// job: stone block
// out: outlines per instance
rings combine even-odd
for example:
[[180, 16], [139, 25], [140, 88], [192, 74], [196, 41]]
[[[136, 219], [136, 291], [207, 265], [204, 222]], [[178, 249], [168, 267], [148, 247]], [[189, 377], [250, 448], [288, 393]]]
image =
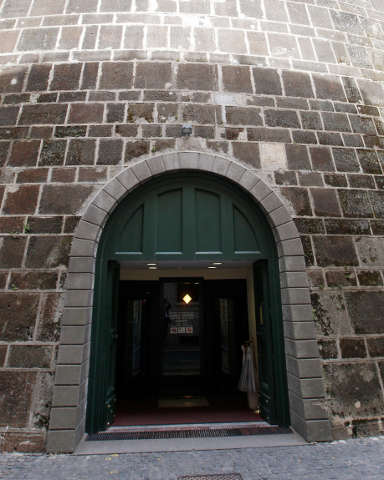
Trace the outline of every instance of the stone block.
[[342, 358], [363, 358], [367, 357], [366, 347], [365, 346], [364, 339], [356, 338], [341, 338], [339, 343], [340, 345], [341, 354]]
[[70, 140], [67, 154], [66, 159], [66, 165], [93, 165], [94, 163], [95, 149], [96, 145], [94, 140], [77, 139], [75, 140]]
[[60, 124], [64, 123], [67, 109], [67, 105], [63, 104], [47, 104], [41, 105], [38, 104], [34, 105], [24, 105], [21, 116], [19, 122], [20, 125], [27, 125], [50, 124]]
[[134, 50], [134, 49], [138, 50], [143, 49], [144, 33], [144, 26], [129, 25], [129, 27], [125, 29], [124, 40], [124, 49]]
[[348, 363], [340, 364], [332, 363], [324, 365], [325, 379], [329, 407], [332, 415], [349, 416], [369, 416], [381, 410], [381, 400], [377, 393], [380, 389], [379, 381], [376, 369], [374, 364], [370, 362], [364, 363]]
[[40, 345], [21, 345], [14, 345], [10, 346], [8, 361], [8, 366], [12, 368], [42, 368], [46, 369], [50, 368], [54, 356], [53, 347]]
[[149, 142], [147, 141], [137, 140], [139, 141], [132, 142], [128, 142], [126, 143], [125, 152], [125, 163], [127, 163], [136, 158], [149, 153]]
[[316, 258], [319, 266], [349, 266], [358, 265], [358, 261], [352, 240], [350, 237], [334, 236], [330, 237], [318, 236], [313, 238], [314, 242]]
[[311, 80], [309, 74], [298, 72], [287, 71], [283, 71], [282, 76], [286, 96], [298, 97], [302, 97], [307, 98], [314, 97]]
[[266, 125], [273, 127], [294, 128], [300, 128], [298, 117], [296, 111], [290, 110], [269, 110], [264, 110], [264, 114]]
[[287, 354], [286, 359], [287, 367], [287, 371], [291, 374], [301, 379], [312, 379], [315, 377], [321, 377], [322, 371], [320, 360], [317, 358], [306, 358], [298, 359], [294, 358]]
[[268, 56], [268, 49], [266, 37], [265, 33], [259, 32], [247, 31], [247, 38], [249, 47], [249, 51], [250, 55], [264, 56]]
[[75, 365], [57, 365], [56, 369], [55, 380], [55, 385], [79, 385], [81, 377], [81, 371], [82, 367], [79, 365], [73, 366]]
[[14, 268], [21, 267], [24, 251], [26, 243], [26, 239], [21, 237], [13, 237], [7, 236], [5, 237], [0, 237], [1, 242], [0, 245], [0, 262], [3, 268]]
[[384, 299], [381, 291], [352, 291], [350, 292], [345, 292], [345, 297], [347, 309], [351, 320], [352, 325], [356, 334], [384, 334], [384, 325], [382, 321], [382, 314], [384, 311]]
[[13, 186], [8, 188], [6, 199], [3, 208], [3, 212], [7, 214], [33, 214], [35, 211], [38, 197], [39, 189], [39, 185], [25, 185], [21, 186]]
[[297, 396], [304, 398], [310, 398], [314, 399], [317, 398], [319, 399], [324, 397], [324, 384], [322, 378], [306, 378], [300, 379], [294, 375], [289, 372], [287, 376], [288, 380], [288, 386], [289, 390], [293, 391]]
[[74, 104], [70, 105], [69, 123], [75, 124], [98, 123], [102, 122], [103, 118], [104, 110], [104, 105], [100, 103], [88, 103], [86, 104]]
[[334, 171], [334, 166], [332, 161], [331, 150], [327, 147], [310, 147], [310, 153], [312, 161], [313, 169], [320, 171]]
[[69, 325], [67, 326], [74, 325], [87, 325], [90, 321], [92, 312], [90, 308], [84, 307], [74, 307], [70, 308], [65, 308], [62, 320], [63, 327]]
[[284, 322], [313, 322], [313, 316], [312, 309], [310, 305], [284, 305], [282, 308]]
[[213, 65], [195, 64], [182, 64], [178, 66], [177, 75], [177, 87], [181, 89], [198, 90], [217, 90], [218, 86], [217, 79], [217, 67]]
[[59, 32], [59, 28], [38, 28], [34, 29], [23, 29], [17, 48], [20, 51], [27, 51], [54, 50]]
[[336, 170], [342, 172], [358, 172], [360, 169], [359, 164], [356, 158], [356, 154], [354, 149], [350, 148], [332, 148], [333, 156], [335, 162]]
[[52, 80], [50, 84], [50, 90], [75, 90], [79, 88], [80, 77], [82, 69], [82, 64], [62, 64], [60, 65], [55, 65], [54, 67]]
[[97, 162], [98, 165], [115, 165], [119, 164], [122, 160], [123, 144], [122, 140], [118, 139], [113, 139], [111, 140], [100, 140], [99, 147]]
[[379, 271], [362, 270], [357, 272], [358, 279], [361, 286], [378, 286], [383, 284], [383, 281], [381, 275]]
[[43, 214], [49, 214], [53, 213], [58, 214], [74, 215], [81, 212], [82, 209], [94, 191], [94, 186], [76, 185], [46, 185], [43, 189], [42, 198], [41, 196], [39, 212]]
[[235, 92], [252, 92], [252, 87], [250, 75], [250, 71], [249, 67], [235, 66], [222, 66], [222, 78], [224, 90]]
[[330, 359], [337, 359], [338, 357], [338, 352], [337, 345], [335, 340], [325, 339], [320, 339], [318, 340], [319, 348], [319, 352], [321, 356], [321, 358], [325, 360]]
[[22, 372], [1, 370], [0, 373], [0, 389], [3, 393], [0, 397], [0, 426], [5, 427], [27, 427], [29, 419], [32, 395], [36, 380], [36, 373], [30, 372]]
[[312, 212], [309, 200], [307, 189], [296, 187], [281, 187], [280, 192], [287, 200], [290, 204], [296, 215], [312, 215]]
[[39, 160], [39, 166], [59, 166], [64, 164], [65, 155], [67, 144], [67, 140], [44, 140]]
[[281, 57], [288, 58], [286, 57], [300, 58], [300, 56], [297, 42], [295, 37], [291, 35], [276, 33], [269, 33], [268, 36], [271, 55], [277, 57]]
[[279, 241], [282, 241], [294, 238], [297, 238], [299, 235], [297, 228], [292, 220], [288, 222], [281, 225], [277, 226], [276, 230]]
[[339, 189], [338, 193], [341, 206], [344, 216], [349, 217], [361, 218], [362, 217], [373, 217], [372, 207], [369, 198], [368, 193], [360, 190], [344, 190]]
[[239, 142], [233, 142], [232, 145], [234, 155], [240, 160], [256, 168], [260, 168], [260, 164], [259, 145], [255, 143]]
[[368, 338], [367, 342], [368, 346], [368, 351], [371, 357], [384, 357], [384, 337], [382, 336], [380, 337], [372, 338]]
[[[63, 326], [61, 331], [60, 342], [61, 346], [66, 345], [84, 345], [88, 340], [89, 330], [88, 325], [73, 325], [69, 326]], [[65, 364], [70, 363], [74, 363], [81, 364], [81, 361], [76, 362], [72, 361], [68, 362], [68, 361], [62, 362], [58, 361], [58, 363]], [[64, 355], [64, 350], [61, 354]], [[77, 356], [81, 355], [78, 352]]]
[[60, 265], [68, 265], [68, 257], [72, 238], [68, 236], [37, 236], [31, 238], [27, 254], [26, 265], [29, 268], [54, 268]]
[[74, 428], [77, 426], [79, 415], [79, 407], [56, 407], [51, 410], [50, 421], [50, 429], [63, 429]]
[[344, 269], [340, 270], [330, 270], [326, 271], [326, 275], [327, 285], [330, 287], [353, 286], [357, 285], [355, 273], [352, 269]]
[[81, 389], [77, 386], [55, 386], [53, 393], [53, 397], [52, 404], [53, 407], [60, 407], [77, 406], [80, 401], [80, 397]]
[[342, 84], [340, 78], [332, 75], [327, 75], [313, 74], [313, 79], [316, 93], [316, 97], [322, 99], [329, 99], [342, 101], [346, 101], [346, 99]]
[[300, 322], [295, 322], [285, 321], [284, 324], [284, 334], [286, 339], [291, 339], [296, 341], [299, 340], [313, 340], [315, 336], [315, 330], [314, 325], [312, 321], [304, 322], [306, 321]]
[[324, 128], [327, 130], [333, 131], [350, 132], [351, 130], [347, 115], [343, 113], [323, 112], [322, 116], [324, 124]]
[[280, 77], [278, 73], [275, 69], [259, 68], [254, 68], [252, 69], [254, 80], [256, 94], [282, 95], [282, 90]]
[[339, 292], [325, 291], [324, 292], [319, 291], [311, 293], [311, 299], [314, 319], [318, 333], [321, 336], [352, 335], [353, 331], [349, 321], [343, 296]]
[[[34, 294], [16, 292], [12, 293], [2, 293], [0, 296], [0, 323], [3, 341], [28, 341], [33, 339], [34, 327], [38, 305], [38, 294]], [[8, 320], [12, 317], [12, 321]]]
[[156, 89], [163, 89], [170, 85], [172, 80], [172, 72], [170, 63], [148, 63], [145, 62], [137, 64], [135, 79], [135, 88]]
[[313, 188], [310, 190], [313, 201], [315, 215], [320, 216], [332, 217], [336, 217], [341, 216], [340, 208], [338, 203], [337, 196], [335, 190], [322, 188]]
[[38, 92], [47, 90], [52, 65], [48, 64], [33, 64], [31, 68], [29, 75], [26, 89], [29, 91], [38, 91]]
[[71, 272], [71, 274], [67, 276], [67, 279], [65, 285], [66, 288], [72, 290], [88, 290], [93, 288], [94, 279], [94, 275], [91, 273], [83, 273], [85, 272], [79, 273]]
[[239, 54], [243, 54], [247, 53], [247, 50], [245, 40], [245, 36], [244, 32], [240, 30], [228, 29], [218, 29], [218, 41], [219, 49], [223, 52], [234, 53]]

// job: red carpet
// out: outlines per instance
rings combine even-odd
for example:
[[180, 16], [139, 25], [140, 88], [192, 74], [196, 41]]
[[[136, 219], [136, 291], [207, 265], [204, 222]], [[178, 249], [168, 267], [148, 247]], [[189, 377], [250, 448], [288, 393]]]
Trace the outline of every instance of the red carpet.
[[207, 396], [210, 406], [206, 407], [170, 408], [157, 408], [157, 398], [144, 398], [133, 400], [121, 401], [118, 403], [117, 414], [113, 426], [159, 425], [193, 423], [203, 423], [256, 421], [261, 420], [261, 417], [248, 408], [246, 397], [240, 394], [235, 395]]

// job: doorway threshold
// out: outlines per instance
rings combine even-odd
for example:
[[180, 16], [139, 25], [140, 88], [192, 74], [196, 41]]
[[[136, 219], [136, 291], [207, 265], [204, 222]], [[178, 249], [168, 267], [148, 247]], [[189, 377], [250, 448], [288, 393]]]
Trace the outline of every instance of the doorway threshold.
[[113, 427], [104, 432], [89, 436], [85, 436], [76, 450], [75, 455], [126, 453], [164, 452], [200, 450], [213, 450], [247, 448], [287, 446], [303, 445], [307, 443], [302, 437], [290, 429], [285, 429], [262, 422], [239, 422], [235, 423], [195, 424], [178, 425], [131, 427]]

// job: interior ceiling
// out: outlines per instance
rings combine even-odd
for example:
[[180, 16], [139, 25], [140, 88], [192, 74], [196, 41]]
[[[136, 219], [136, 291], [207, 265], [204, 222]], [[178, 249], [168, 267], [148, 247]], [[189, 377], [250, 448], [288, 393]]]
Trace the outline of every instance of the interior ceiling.
[[214, 261], [204, 260], [176, 261], [146, 260], [148, 261], [120, 261], [120, 266], [124, 269], [143, 269], [147, 270], [152, 267], [159, 269], [173, 269], [180, 270], [189, 269], [187, 270], [196, 269], [212, 269], [212, 267], [219, 269], [223, 268], [228, 269], [232, 269], [243, 268], [251, 265], [253, 263], [245, 260], [223, 261], [223, 262], [212, 260]]

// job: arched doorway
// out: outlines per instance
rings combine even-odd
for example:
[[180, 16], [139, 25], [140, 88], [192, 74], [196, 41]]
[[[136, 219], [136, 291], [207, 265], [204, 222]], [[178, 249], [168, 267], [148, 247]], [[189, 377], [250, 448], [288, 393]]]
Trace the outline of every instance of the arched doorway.
[[328, 417], [324, 400], [324, 384], [307, 281], [303, 251], [298, 232], [290, 214], [284, 204], [268, 185], [261, 180], [256, 171], [222, 156], [196, 152], [177, 152], [172, 154], [154, 156], [131, 164], [103, 187], [97, 195], [86, 208], [75, 233], [71, 249], [63, 315], [61, 322], [62, 329], [56, 367], [55, 382], [47, 441], [47, 450], [53, 452], [73, 452], [84, 434], [86, 413], [88, 403], [87, 390], [90, 380], [90, 328], [95, 321], [92, 308], [95, 303], [94, 286], [96, 260], [101, 234], [109, 217], [126, 197], [150, 179], [167, 172], [190, 171], [207, 172], [236, 184], [241, 191], [245, 191], [261, 209], [271, 228], [278, 252], [284, 333], [285, 355], [291, 426], [309, 441], [322, 441], [331, 439]]
[[[127, 197], [114, 211], [104, 228], [97, 253], [94, 313], [91, 349], [91, 363], [88, 396], [87, 433], [103, 430], [113, 422], [119, 388], [124, 391], [125, 398], [137, 394], [139, 389], [153, 394], [166, 385], [174, 390], [179, 385], [179, 391], [189, 395], [194, 388], [205, 393], [215, 385], [217, 390], [224, 392], [224, 383], [228, 384], [227, 393], [235, 388], [240, 372], [240, 344], [255, 332], [254, 342], [258, 351], [260, 408], [262, 417], [274, 424], [287, 425], [289, 421], [277, 251], [272, 233], [263, 213], [253, 200], [233, 183], [208, 173], [196, 172], [180, 172], [165, 174], [149, 181]], [[214, 285], [198, 275], [191, 276], [191, 268], [210, 269], [234, 268], [239, 266], [253, 268], [253, 304], [256, 325], [251, 325], [241, 312], [247, 310], [246, 291], [238, 300], [222, 290], [230, 288], [228, 284]], [[120, 286], [120, 294], [132, 300], [123, 305], [119, 298], [120, 266], [127, 268], [166, 270], [168, 278], [155, 284], [143, 284], [146, 294], [137, 292], [139, 280]], [[232, 315], [216, 319], [212, 296], [234, 310]], [[170, 300], [175, 288], [192, 299], [187, 307], [181, 299]], [[152, 290], [151, 313], [142, 313], [151, 299]], [[245, 288], [232, 280], [232, 289]], [[163, 301], [169, 304], [169, 313], [164, 311]], [[219, 336], [223, 339], [220, 346], [216, 341]], [[187, 269], [190, 278], [184, 277]]]

